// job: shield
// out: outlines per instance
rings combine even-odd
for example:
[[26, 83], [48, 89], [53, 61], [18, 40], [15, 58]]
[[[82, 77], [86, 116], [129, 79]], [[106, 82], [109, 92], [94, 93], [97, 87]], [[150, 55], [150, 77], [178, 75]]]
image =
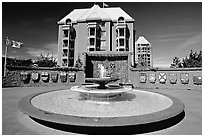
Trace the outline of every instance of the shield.
[[60, 78], [61, 82], [67, 82], [67, 76], [66, 72], [61, 72], [60, 74]]
[[155, 83], [156, 81], [156, 74], [154, 73], [150, 74], [149, 75], [149, 79], [150, 83]]
[[146, 83], [146, 79], [147, 79], [146, 73], [140, 73], [140, 83]]
[[28, 72], [22, 72], [20, 73], [21, 79], [21, 80], [26, 81], [28, 78]]
[[37, 72], [33, 72], [31, 77], [33, 81], [37, 81], [39, 78], [39, 74]]
[[48, 82], [49, 80], [49, 76], [48, 72], [42, 72], [41, 74], [41, 78], [43, 82]]
[[177, 80], [177, 75], [173, 73], [170, 73], [169, 76], [169, 80], [171, 84], [176, 84]]
[[52, 82], [56, 83], [58, 80], [58, 73], [53, 73], [52, 72], [51, 77]]
[[189, 82], [189, 74], [187, 73], [181, 73], [180, 75], [180, 79], [182, 84], [188, 84]]
[[73, 72], [70, 72], [68, 75], [70, 83], [71, 82], [75, 82], [76, 76], [77, 75]]
[[159, 76], [159, 80], [161, 84], [165, 84], [166, 82], [166, 73], [160, 73]]
[[194, 84], [198, 85], [202, 85], [202, 76], [193, 76], [193, 80]]

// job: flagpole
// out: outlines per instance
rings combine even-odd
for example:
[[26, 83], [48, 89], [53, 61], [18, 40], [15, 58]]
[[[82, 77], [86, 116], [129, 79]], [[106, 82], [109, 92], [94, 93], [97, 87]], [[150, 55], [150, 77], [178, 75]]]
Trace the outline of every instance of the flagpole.
[[4, 68], [4, 78], [6, 75], [6, 66], [7, 62], [6, 64], [7, 58], [7, 45], [6, 43], [5, 51], [5, 55]]

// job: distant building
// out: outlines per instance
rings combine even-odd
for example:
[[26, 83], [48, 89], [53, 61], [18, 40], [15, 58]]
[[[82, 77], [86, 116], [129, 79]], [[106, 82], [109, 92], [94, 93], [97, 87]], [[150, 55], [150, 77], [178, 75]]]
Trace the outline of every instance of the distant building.
[[[58, 22], [59, 27], [58, 32], [58, 65], [62, 67], [70, 67], [74, 66], [79, 56], [85, 66], [86, 62], [86, 58], [84, 54], [97, 53], [102, 53], [100, 54], [109, 53], [117, 53], [128, 52], [133, 53], [133, 48], [134, 38], [133, 29], [134, 19], [131, 17], [123, 10], [119, 7], [101, 8], [97, 5], [92, 6], [94, 7], [83, 9], [75, 9], [70, 13]], [[132, 53], [131, 56], [131, 61], [134, 65], [134, 58]]]
[[139, 65], [139, 66], [142, 65], [149, 67], [153, 67], [152, 51], [152, 47], [151, 43], [146, 40], [143, 36], [140, 36], [136, 42], [135, 43], [135, 63]]

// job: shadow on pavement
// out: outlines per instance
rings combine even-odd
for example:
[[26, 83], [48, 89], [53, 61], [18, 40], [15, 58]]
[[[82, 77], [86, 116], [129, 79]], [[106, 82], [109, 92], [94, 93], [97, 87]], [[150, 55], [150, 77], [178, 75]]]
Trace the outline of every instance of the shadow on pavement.
[[97, 127], [83, 126], [67, 125], [59, 123], [55, 123], [38, 119], [33, 117], [31, 117], [33, 120], [45, 126], [59, 130], [75, 133], [81, 134], [100, 135], [123, 135], [140, 134], [145, 133], [152, 132], [168, 128], [180, 122], [185, 116], [185, 111], [182, 111], [181, 113], [176, 116], [162, 121], [145, 124], [135, 125], [127, 126], [123, 126], [105, 127]]

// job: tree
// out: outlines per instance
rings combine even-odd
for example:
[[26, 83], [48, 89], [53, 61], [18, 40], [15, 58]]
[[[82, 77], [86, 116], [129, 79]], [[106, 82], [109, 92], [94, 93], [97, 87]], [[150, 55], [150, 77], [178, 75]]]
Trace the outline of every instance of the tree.
[[193, 52], [193, 50], [191, 50], [189, 55], [187, 58], [187, 56], [180, 61], [181, 60], [177, 57], [173, 58], [173, 62], [170, 67], [179, 68], [185, 68], [198, 67], [202, 67], [202, 51], [199, 52], [199, 55], [197, 52]]
[[177, 68], [182, 67], [182, 64], [179, 58], [178, 57], [174, 57], [173, 60], [173, 62], [170, 67], [173, 68]]
[[49, 53], [47, 55], [43, 55], [41, 52], [40, 56], [41, 57], [36, 59], [38, 60], [34, 63], [36, 64], [40, 67], [53, 67], [57, 65], [56, 59], [55, 59], [52, 54], [51, 57]]
[[[11, 58], [7, 58], [7, 63], [5, 63], [9, 66], [30, 66], [34, 63], [32, 63], [32, 59], [21, 59]], [[4, 64], [4, 62], [5, 58], [3, 56], [2, 60]]]

